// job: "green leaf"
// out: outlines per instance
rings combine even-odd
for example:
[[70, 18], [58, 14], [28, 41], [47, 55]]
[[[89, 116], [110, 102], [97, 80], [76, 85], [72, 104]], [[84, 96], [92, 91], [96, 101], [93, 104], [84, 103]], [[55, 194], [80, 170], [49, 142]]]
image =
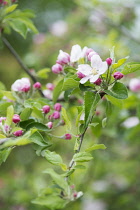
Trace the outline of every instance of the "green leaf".
[[21, 128], [26, 129], [26, 127], [31, 123], [36, 121], [32, 119], [28, 119], [30, 120], [21, 121], [20, 123], [20, 127], [23, 127]]
[[11, 12], [12, 12], [17, 8], [18, 4], [14, 4], [10, 6], [5, 9], [6, 14], [10, 13]]
[[20, 117], [22, 121], [28, 120], [28, 119], [30, 116], [32, 112], [32, 109], [30, 108], [27, 108], [23, 109], [23, 110], [20, 116]]
[[126, 75], [130, 73], [136, 72], [136, 71], [140, 70], [140, 63], [136, 62], [131, 62], [126, 64], [121, 72], [122, 74]]
[[96, 106], [100, 99], [100, 96], [97, 92], [96, 94], [92, 92], [88, 91], [86, 91], [84, 97], [84, 102], [85, 118], [85, 125], [87, 126], [90, 122], [95, 110]]
[[59, 164], [63, 163], [61, 156], [55, 152], [52, 152], [48, 150], [46, 150], [42, 152], [42, 156], [46, 158], [48, 161], [49, 162], [54, 165], [61, 165]]
[[57, 100], [62, 91], [63, 81], [62, 79], [61, 82], [60, 80], [53, 91], [53, 101], [55, 104]]
[[5, 90], [6, 89], [5, 85], [1, 82], [0, 83], [0, 90]]
[[62, 113], [61, 111], [62, 115], [62, 119], [63, 118], [66, 125], [69, 130], [71, 130], [71, 122], [67, 114], [66, 110], [62, 107]]
[[18, 18], [17, 19], [23, 23], [24, 23], [28, 30], [30, 30], [36, 34], [38, 33], [38, 31], [34, 24], [33, 23], [29, 18], [24, 17], [20, 18], [22, 17]]
[[30, 128], [35, 128], [41, 131], [48, 131], [49, 130], [48, 127], [41, 123], [35, 122], [33, 122], [29, 124], [28, 125], [26, 128], [28, 130], [32, 129]]
[[87, 168], [83, 165], [76, 165], [76, 167], [75, 165], [73, 169], [82, 169], [82, 170]]
[[100, 123], [90, 123], [89, 126], [91, 126], [95, 127]]
[[22, 38], [26, 38], [27, 32], [28, 31], [27, 27], [24, 23], [19, 20], [15, 19], [11, 19], [9, 22], [9, 24], [12, 28], [12, 29], [18, 33], [22, 36], [24, 37]]
[[8, 107], [7, 110], [7, 114], [5, 124], [9, 126], [11, 125], [13, 116], [14, 114], [14, 109], [12, 105]]
[[107, 123], [107, 117], [105, 117], [102, 121], [102, 127], [105, 128]]
[[125, 63], [125, 61], [130, 57], [127, 57], [123, 58], [119, 60], [118, 61], [118, 62], [112, 65], [112, 68], [115, 69], [119, 67]]
[[37, 76], [40, 78], [45, 79], [49, 78], [48, 77], [47, 73], [51, 71], [50, 70], [49, 68], [46, 68], [42, 69], [37, 72]]
[[0, 113], [2, 116], [6, 115], [7, 109], [11, 104], [12, 106], [12, 103], [6, 102], [4, 103], [0, 103]]
[[7, 97], [9, 99], [15, 101], [15, 99], [11, 91], [0, 91], [2, 94], [3, 92], [3, 95]]
[[38, 145], [43, 147], [48, 145], [48, 143], [44, 142], [44, 139], [42, 135], [37, 131], [36, 132], [32, 134], [29, 138], [32, 142]]
[[115, 98], [109, 95], [105, 95], [105, 96], [107, 99], [109, 101], [114, 105], [120, 108], [120, 110], [123, 106], [123, 101], [120, 99]]
[[117, 82], [116, 82], [113, 87], [109, 90], [105, 90], [104, 92], [113, 97], [119, 99], [126, 99], [128, 96], [127, 88], [126, 87], [123, 83]]
[[68, 202], [68, 200], [65, 200], [61, 198], [57, 195], [54, 195], [50, 194], [52, 195], [48, 195], [45, 197], [39, 197], [32, 201], [32, 203], [45, 206], [50, 209], [52, 210], [56, 210], [59, 209], [57, 210], [64, 208]]
[[106, 149], [106, 146], [103, 144], [94, 144], [94, 145], [86, 149], [85, 151], [88, 152], [95, 150], [102, 149]]
[[86, 152], [78, 152], [80, 153], [76, 153], [73, 157], [73, 160], [76, 162], [86, 162], [92, 160], [90, 159], [94, 159], [93, 158], [90, 153]]
[[9, 148], [5, 149], [1, 151], [0, 152], [0, 165], [4, 162], [5, 162], [13, 148]]
[[45, 173], [46, 173], [50, 175], [55, 183], [60, 187], [66, 191], [67, 192], [69, 187], [67, 182], [66, 181], [62, 176], [58, 174], [51, 168], [49, 169], [48, 169], [42, 172]]
[[79, 86], [79, 82], [71, 78], [69, 78], [65, 80], [63, 84], [62, 91], [65, 91], [71, 89], [77, 88]]

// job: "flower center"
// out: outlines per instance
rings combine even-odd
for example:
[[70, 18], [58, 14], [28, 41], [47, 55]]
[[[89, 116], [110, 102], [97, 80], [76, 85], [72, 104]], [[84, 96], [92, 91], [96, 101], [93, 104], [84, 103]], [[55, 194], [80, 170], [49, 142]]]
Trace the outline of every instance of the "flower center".
[[96, 68], [93, 68], [91, 71], [93, 75], [97, 75], [98, 74]]

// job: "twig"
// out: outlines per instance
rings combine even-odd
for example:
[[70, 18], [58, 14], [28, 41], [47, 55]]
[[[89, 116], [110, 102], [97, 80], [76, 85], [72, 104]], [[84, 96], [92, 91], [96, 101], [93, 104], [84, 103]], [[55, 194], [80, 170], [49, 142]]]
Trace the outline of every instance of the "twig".
[[[38, 82], [37, 81], [33, 74], [31, 73], [30, 72], [26, 65], [23, 63], [19, 55], [18, 54], [8, 41], [5, 37], [2, 37], [2, 40], [5, 45], [13, 55], [19, 64], [22, 68], [23, 70], [24, 68], [24, 70], [31, 78], [34, 83]], [[40, 90], [38, 90], [41, 96], [44, 97], [44, 95], [42, 91], [43, 90], [38, 89]]]

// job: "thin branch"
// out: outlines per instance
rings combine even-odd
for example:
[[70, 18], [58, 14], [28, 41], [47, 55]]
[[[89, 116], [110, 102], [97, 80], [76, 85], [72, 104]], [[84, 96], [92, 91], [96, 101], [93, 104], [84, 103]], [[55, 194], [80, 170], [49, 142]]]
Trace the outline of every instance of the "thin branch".
[[[13, 55], [19, 64], [22, 68], [30, 77], [35, 84], [37, 81], [33, 74], [31, 73], [30, 72], [28, 68], [22, 61], [20, 57], [13, 47], [11, 45], [6, 38], [2, 37], [2, 40], [5, 45]], [[43, 90], [38, 89], [40, 90], [38, 90], [41, 96], [44, 97], [44, 95], [42, 91]]]

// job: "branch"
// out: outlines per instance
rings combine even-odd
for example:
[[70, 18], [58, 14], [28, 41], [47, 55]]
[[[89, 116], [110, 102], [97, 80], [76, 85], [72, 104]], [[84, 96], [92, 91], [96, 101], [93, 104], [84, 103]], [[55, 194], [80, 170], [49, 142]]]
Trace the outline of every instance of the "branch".
[[[2, 37], [2, 40], [5, 45], [13, 55], [19, 64], [22, 68], [30, 77], [35, 84], [37, 81], [33, 74], [31, 73], [30, 72], [28, 68], [22, 61], [20, 57], [13, 47], [11, 45], [6, 38]], [[42, 91], [43, 90], [38, 89], [40, 90], [38, 90], [41, 96], [44, 97], [44, 95]]]

